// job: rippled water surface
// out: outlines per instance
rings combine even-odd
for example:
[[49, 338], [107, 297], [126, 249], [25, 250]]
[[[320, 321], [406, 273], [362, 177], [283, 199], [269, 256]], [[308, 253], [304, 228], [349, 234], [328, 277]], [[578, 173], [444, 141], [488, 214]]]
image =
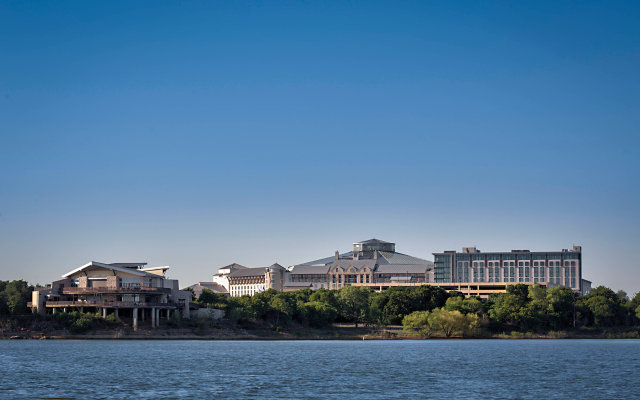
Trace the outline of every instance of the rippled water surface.
[[371, 399], [445, 398], [450, 399], [540, 399], [555, 398], [624, 399], [640, 398], [640, 340], [459, 340], [455, 341], [0, 341], [0, 398], [110, 398], [121, 399], [144, 398], [256, 399], [289, 398], [320, 399], [328, 398]]

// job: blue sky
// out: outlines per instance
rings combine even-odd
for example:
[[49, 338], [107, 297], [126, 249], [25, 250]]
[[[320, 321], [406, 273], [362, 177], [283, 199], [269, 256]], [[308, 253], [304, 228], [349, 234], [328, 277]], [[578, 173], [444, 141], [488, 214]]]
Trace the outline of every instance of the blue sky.
[[531, 2], [523, 5], [512, 2], [249, 2], [4, 2], [0, 2], [0, 279], [23, 279], [44, 284], [91, 260], [108, 262], [147, 261], [153, 265], [171, 265], [170, 275], [187, 284], [207, 280], [218, 267], [234, 262], [249, 266], [290, 265], [349, 249], [352, 242], [375, 237], [396, 242], [399, 251], [430, 259], [433, 252], [475, 245], [484, 250], [558, 250], [575, 244], [584, 246], [584, 278], [631, 293], [640, 291], [640, 274], [636, 248], [640, 240], [640, 4], [636, 2]]

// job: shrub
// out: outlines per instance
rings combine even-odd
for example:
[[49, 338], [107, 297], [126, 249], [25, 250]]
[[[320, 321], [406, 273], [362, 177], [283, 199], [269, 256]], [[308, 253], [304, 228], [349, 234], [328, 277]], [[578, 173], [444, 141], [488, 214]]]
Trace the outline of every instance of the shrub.
[[77, 319], [69, 326], [69, 331], [73, 333], [82, 333], [88, 331], [92, 326], [92, 320], [89, 318], [85, 317], [81, 317]]

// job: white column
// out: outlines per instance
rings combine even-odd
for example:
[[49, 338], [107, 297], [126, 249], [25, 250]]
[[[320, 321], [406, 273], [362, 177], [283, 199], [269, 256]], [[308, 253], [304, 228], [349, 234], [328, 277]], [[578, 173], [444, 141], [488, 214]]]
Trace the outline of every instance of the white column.
[[156, 319], [155, 308], [151, 308], [151, 314], [152, 328], [155, 328], [156, 326]]
[[115, 308], [114, 311], [114, 315], [117, 319], [119, 317], [119, 313], [117, 308]]
[[134, 308], [133, 311], [133, 327], [134, 331], [136, 331], [138, 327], [138, 308]]

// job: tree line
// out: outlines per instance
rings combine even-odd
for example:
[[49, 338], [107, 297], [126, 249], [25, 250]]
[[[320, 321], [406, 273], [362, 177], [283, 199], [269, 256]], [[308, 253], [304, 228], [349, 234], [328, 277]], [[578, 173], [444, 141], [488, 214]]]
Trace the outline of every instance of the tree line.
[[279, 329], [297, 325], [325, 328], [336, 322], [343, 322], [375, 326], [402, 325], [406, 331], [425, 336], [436, 333], [446, 335], [486, 332], [497, 333], [514, 331], [543, 333], [547, 332], [578, 329], [627, 328], [640, 326], [640, 292], [631, 300], [624, 291], [615, 292], [601, 285], [583, 297], [566, 287], [545, 288], [539, 285], [516, 284], [508, 287], [506, 293], [494, 294], [487, 299], [472, 297], [465, 298], [461, 292], [448, 292], [436, 286], [393, 287], [379, 293], [364, 287], [347, 286], [339, 290], [320, 289], [315, 291], [308, 289], [289, 292], [280, 292], [271, 289], [254, 295], [230, 298], [225, 295], [204, 290], [197, 301], [201, 305], [225, 310], [227, 319], [246, 327], [264, 326]]

